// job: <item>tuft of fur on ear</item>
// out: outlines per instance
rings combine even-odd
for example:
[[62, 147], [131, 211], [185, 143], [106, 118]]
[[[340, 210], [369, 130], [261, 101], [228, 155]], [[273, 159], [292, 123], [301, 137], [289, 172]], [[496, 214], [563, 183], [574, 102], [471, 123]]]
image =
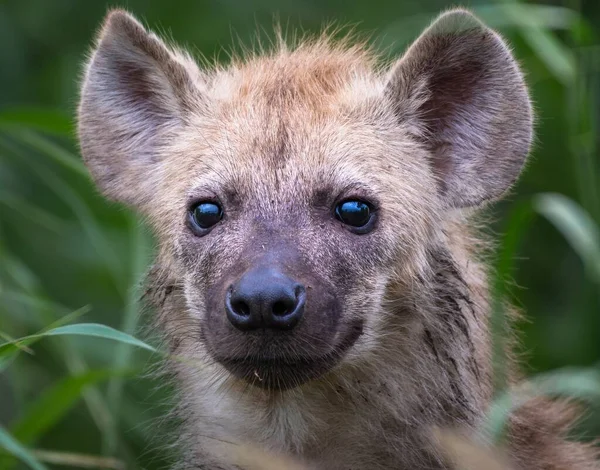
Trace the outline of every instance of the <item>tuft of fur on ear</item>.
[[132, 205], [141, 206], [150, 197], [159, 177], [161, 160], [160, 148], [185, 120], [189, 112], [202, 106], [202, 95], [199, 91], [202, 81], [201, 73], [193, 60], [187, 56], [166, 46], [158, 37], [149, 32], [132, 16], [121, 9], [110, 11], [99, 34], [96, 46], [87, 65], [82, 86], [79, 109], [78, 130], [82, 155], [96, 183], [107, 197]]
[[484, 25], [468, 11], [454, 10], [443, 14], [419, 37], [392, 69], [386, 90], [400, 119], [409, 126], [430, 152], [432, 169], [439, 182], [439, 192], [446, 206], [456, 208], [474, 206], [502, 195], [517, 179], [529, 151], [533, 134], [532, 110], [523, 76], [508, 47], [499, 35]]

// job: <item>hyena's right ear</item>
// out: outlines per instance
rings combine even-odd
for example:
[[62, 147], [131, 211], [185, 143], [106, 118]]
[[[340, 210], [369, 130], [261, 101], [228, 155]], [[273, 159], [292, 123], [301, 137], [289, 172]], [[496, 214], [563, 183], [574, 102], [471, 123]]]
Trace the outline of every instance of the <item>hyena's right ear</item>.
[[201, 73], [192, 59], [167, 47], [158, 37], [146, 31], [136, 19], [124, 11], [116, 10], [109, 13], [99, 34], [96, 47], [86, 68], [80, 99], [78, 130], [82, 155], [95, 181], [103, 193], [110, 198], [135, 206], [143, 206], [153, 192], [160, 174], [161, 148], [185, 120], [189, 113], [202, 107]]

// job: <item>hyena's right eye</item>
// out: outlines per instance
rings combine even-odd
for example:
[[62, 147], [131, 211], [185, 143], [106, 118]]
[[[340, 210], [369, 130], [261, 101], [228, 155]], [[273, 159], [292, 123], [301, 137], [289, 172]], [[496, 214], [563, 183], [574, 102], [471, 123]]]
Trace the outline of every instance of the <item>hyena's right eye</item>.
[[353, 228], [356, 233], [366, 233], [373, 228], [374, 215], [370, 204], [360, 200], [346, 200], [338, 204], [335, 209], [335, 215], [341, 222], [350, 227]]
[[223, 208], [218, 204], [211, 201], [202, 201], [191, 207], [188, 218], [189, 224], [192, 230], [197, 235], [205, 235], [209, 229], [218, 223], [223, 218]]

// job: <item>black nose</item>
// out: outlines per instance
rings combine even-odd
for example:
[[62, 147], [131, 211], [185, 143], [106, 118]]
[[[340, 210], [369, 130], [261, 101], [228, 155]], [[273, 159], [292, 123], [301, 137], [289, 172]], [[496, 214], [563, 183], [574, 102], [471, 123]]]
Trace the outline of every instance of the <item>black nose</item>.
[[239, 281], [228, 289], [225, 301], [226, 314], [231, 323], [240, 330], [250, 330], [260, 328], [267, 328], [283, 330], [288, 330], [296, 327], [303, 314], [306, 295], [305, 287], [276, 270], [271, 268], [256, 268], [245, 273]]

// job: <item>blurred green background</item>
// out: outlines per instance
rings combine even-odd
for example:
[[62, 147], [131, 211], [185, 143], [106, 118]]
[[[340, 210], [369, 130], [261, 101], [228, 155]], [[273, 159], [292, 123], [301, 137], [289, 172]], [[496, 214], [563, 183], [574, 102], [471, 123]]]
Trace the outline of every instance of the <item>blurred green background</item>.
[[[130, 0], [122, 4], [94, 0], [0, 0], [0, 333], [5, 341], [37, 332], [67, 315], [79, 322], [99, 322], [137, 335], [142, 327], [136, 300], [143, 292], [136, 287], [152, 253], [152, 241], [134, 216], [123, 208], [105, 202], [95, 193], [77, 156], [73, 127], [81, 65], [108, 6], [124, 6], [154, 29], [203, 54], [227, 60], [227, 53], [240, 39], [248, 45], [258, 27], [268, 30], [276, 17], [287, 27], [315, 31], [331, 21], [349, 24], [371, 35], [375, 44], [390, 55], [398, 55], [439, 11], [457, 3], [438, 0], [401, 1], [381, 0]], [[526, 172], [511, 196], [491, 209], [493, 232], [517, 237], [516, 251], [509, 253], [516, 269], [509, 270], [511, 298], [527, 315], [520, 323], [522, 353], [527, 375], [568, 366], [586, 367], [598, 372], [600, 357], [600, 256], [597, 251], [600, 216], [599, 114], [600, 110], [600, 3], [596, 0], [546, 0], [542, 3], [486, 0], [465, 4], [508, 37], [528, 77], [537, 113], [537, 141]], [[164, 447], [162, 415], [170, 408], [169, 389], [145, 374], [156, 360], [146, 352], [101, 339], [58, 337], [45, 339], [17, 355], [0, 357], [0, 424], [50, 467], [62, 468], [70, 458], [76, 467], [84, 466], [81, 454], [119, 459], [90, 462], [105, 468], [164, 468], [170, 458]], [[508, 223], [516, 209], [533, 204], [549, 217], [536, 216], [527, 223]], [[592, 406], [581, 431], [588, 436], [600, 436], [600, 411]], [[563, 194], [575, 203], [547, 209], [536, 195], [551, 192]], [[0, 459], [0, 467], [15, 468], [16, 461]]]

